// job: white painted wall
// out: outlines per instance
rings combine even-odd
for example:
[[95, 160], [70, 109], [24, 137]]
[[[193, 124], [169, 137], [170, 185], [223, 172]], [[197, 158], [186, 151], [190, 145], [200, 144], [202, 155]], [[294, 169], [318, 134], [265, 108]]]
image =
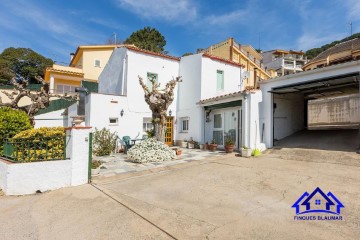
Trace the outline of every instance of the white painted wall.
[[[180, 75], [184, 81], [179, 84], [178, 89], [177, 117], [176, 123], [177, 127], [177, 131], [176, 140], [188, 140], [192, 137], [196, 141], [203, 142], [203, 131], [204, 133], [203, 124], [204, 119], [203, 116], [203, 108], [196, 104], [198, 102], [201, 100], [201, 78], [202, 56], [203, 55], [199, 54], [187, 56], [181, 58], [180, 67]], [[181, 132], [181, 118], [189, 118], [189, 132]]]
[[263, 94], [263, 100], [264, 106], [263, 110], [264, 116], [264, 121], [267, 127], [266, 128], [264, 136], [266, 147], [273, 147], [273, 134], [272, 130], [273, 120], [273, 103], [272, 94], [268, 92], [275, 88], [292, 84], [303, 83], [323, 78], [356, 72], [360, 72], [360, 61], [352, 61], [352, 62], [330, 66], [328, 67], [301, 72], [296, 74], [288, 75], [284, 76], [261, 82], [261, 90]]
[[55, 111], [43, 114], [37, 115], [35, 117], [35, 128], [46, 127], [57, 127], [62, 126], [60, 127], [66, 126], [64, 127], [68, 126], [67, 123], [68, 117], [63, 115], [65, 109], [63, 109], [61, 110]]
[[71, 174], [71, 160], [60, 160], [58, 161], [37, 162], [29, 163], [16, 163], [12, 164], [1, 162], [0, 161], [0, 165], [7, 167], [5, 178], [6, 176], [6, 184], [3, 189], [7, 195], [19, 195], [32, 194], [39, 190], [42, 192], [56, 189], [64, 187], [70, 186]]
[[[207, 57], [203, 57], [201, 53], [180, 58], [180, 74], [184, 80], [179, 86], [178, 99], [179, 99], [178, 108], [178, 116], [177, 120], [178, 126], [178, 131], [177, 140], [181, 140], [193, 138], [193, 139], [202, 143], [211, 141], [212, 137], [212, 127], [211, 123], [205, 123], [205, 115], [204, 108], [196, 103], [202, 100], [239, 91], [244, 88], [241, 80], [242, 70], [241, 68], [224, 62], [211, 59]], [[224, 72], [224, 89], [221, 91], [217, 91], [217, 70], [220, 70]], [[185, 133], [181, 133], [181, 118], [185, 117], [189, 117], [189, 131]], [[228, 101], [239, 100], [237, 99], [230, 100]]]
[[89, 143], [88, 140], [91, 127], [78, 127], [76, 128], [71, 128], [67, 133], [67, 156], [69, 160], [46, 161], [23, 163], [12, 163], [4, 160], [0, 160], [0, 188], [8, 195], [19, 195], [32, 194], [39, 190], [42, 192], [50, 190], [54, 190], [59, 188], [84, 184], [88, 182]]
[[[201, 99], [206, 99], [222, 95], [239, 91], [244, 89], [241, 77], [242, 72], [242, 68], [232, 65], [219, 61], [213, 60], [204, 56], [202, 59], [201, 72]], [[216, 88], [217, 83], [217, 70], [224, 71], [224, 90], [218, 92]]]
[[[86, 103], [86, 125], [90, 125], [99, 129], [106, 127], [113, 132], [117, 131], [118, 137], [129, 136], [133, 138], [137, 137], [141, 138], [143, 134], [143, 119], [152, 117], [151, 111], [144, 98], [144, 92], [139, 83], [138, 76], [141, 76], [146, 84], [148, 72], [158, 74], [158, 81], [160, 84], [160, 88], [164, 88], [166, 83], [179, 76], [179, 61], [135, 51], [124, 48], [120, 48], [115, 50], [100, 77], [99, 90], [99, 94], [91, 94], [87, 96]], [[172, 116], [176, 117], [176, 110], [178, 86], [174, 90], [174, 99], [168, 110], [172, 110]], [[109, 118], [118, 118], [118, 124], [112, 126], [109, 122]], [[121, 110], [124, 110], [124, 116], [120, 116]]]
[[6, 182], [7, 166], [6, 161], [4, 161], [0, 159], [0, 189], [5, 189], [6, 187]]
[[297, 132], [304, 129], [304, 96], [301, 94], [285, 94], [281, 95], [274, 95], [273, 101], [276, 106], [273, 113], [274, 115], [274, 140], [280, 140]]

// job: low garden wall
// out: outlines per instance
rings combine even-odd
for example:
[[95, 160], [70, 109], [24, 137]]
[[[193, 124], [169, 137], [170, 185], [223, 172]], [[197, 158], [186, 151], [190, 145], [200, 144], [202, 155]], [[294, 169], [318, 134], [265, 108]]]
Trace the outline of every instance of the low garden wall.
[[71, 186], [71, 168], [72, 164], [70, 160], [45, 161], [41, 162], [17, 163], [9, 162], [5, 160], [0, 160], [0, 187], [2, 188], [6, 195], [20, 195], [36, 193], [38, 191], [44, 192], [45, 191], [57, 189], [64, 187]]
[[89, 151], [89, 135], [91, 127], [73, 127], [66, 129], [66, 160], [46, 160], [30, 162], [18, 162], [10, 161], [0, 158], [0, 187], [6, 195], [19, 195], [32, 194], [38, 191], [44, 192], [45, 191], [58, 189], [63, 187], [74, 186], [88, 183]]

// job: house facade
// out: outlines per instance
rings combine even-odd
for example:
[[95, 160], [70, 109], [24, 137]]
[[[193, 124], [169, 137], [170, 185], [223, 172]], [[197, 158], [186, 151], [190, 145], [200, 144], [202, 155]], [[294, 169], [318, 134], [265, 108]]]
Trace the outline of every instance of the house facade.
[[45, 74], [45, 81], [49, 82], [50, 88], [50, 92], [60, 94], [70, 94], [75, 92], [75, 88], [81, 86], [81, 81], [85, 80], [89, 82], [97, 82], [100, 75], [107, 63], [114, 50], [121, 45], [91, 45], [89, 46], [79, 46], [75, 53], [70, 54], [70, 62], [69, 66], [63, 66], [58, 64], [54, 64], [53, 66], [46, 69]]
[[219, 43], [213, 45], [201, 51], [201, 52], [209, 54], [215, 56], [240, 64], [244, 66], [244, 75], [246, 76], [245, 87], [247, 89], [259, 89], [259, 82], [268, 79], [273, 76], [271, 72], [267, 72], [262, 62], [262, 55], [255, 50], [251, 45], [242, 45], [236, 42], [234, 38], [230, 38]]
[[308, 62], [306, 57], [302, 51], [287, 50], [275, 49], [277, 50], [266, 51], [261, 53], [263, 57], [262, 61], [266, 69], [277, 71], [276, 72], [278, 76], [282, 76], [299, 72], [303, 71], [302, 69], [304, 65]]
[[[95, 127], [99, 129], [104, 128], [110, 129], [113, 133], [116, 131], [119, 137], [130, 136], [132, 139], [139, 138], [146, 134], [146, 130], [150, 130], [152, 126], [151, 120], [153, 115], [144, 99], [144, 92], [139, 83], [138, 76], [142, 77], [144, 82], [150, 87], [150, 79], [154, 78], [161, 86], [160, 88], [164, 87], [167, 82], [179, 75], [179, 58], [152, 52], [129, 46], [123, 46], [115, 49], [103, 71], [99, 77], [99, 86], [98, 93], [91, 93], [87, 95], [86, 100], [85, 119], [86, 125]], [[177, 132], [174, 120], [176, 115], [177, 95], [177, 88], [176, 86], [174, 100], [169, 109], [173, 115], [168, 117], [168, 124], [171, 125], [167, 133], [167, 137], [171, 143], [174, 138], [173, 133]], [[76, 104], [69, 108], [69, 125], [72, 121], [71, 117], [77, 115], [76, 110]]]
[[211, 142], [214, 140], [220, 148], [224, 146], [226, 140], [229, 138], [234, 141], [236, 147], [238, 148], [244, 145], [248, 146], [261, 148], [261, 144], [256, 144], [256, 140], [261, 140], [253, 138], [256, 124], [260, 124], [252, 121], [256, 118], [259, 112], [259, 104], [251, 105], [251, 98], [253, 103], [257, 101], [261, 101], [261, 93], [258, 91], [244, 91], [246, 87], [246, 80], [244, 65], [205, 53], [201, 53], [180, 58], [180, 74], [184, 80], [179, 86], [178, 93], [177, 116], [177, 131], [176, 140], [179, 142], [192, 139], [201, 143]]
[[334, 65], [360, 59], [360, 38], [356, 38], [345, 42], [339, 43], [332, 47], [320, 53], [320, 54], [304, 65], [303, 69], [306, 71], [318, 68], [322, 68], [328, 66]]

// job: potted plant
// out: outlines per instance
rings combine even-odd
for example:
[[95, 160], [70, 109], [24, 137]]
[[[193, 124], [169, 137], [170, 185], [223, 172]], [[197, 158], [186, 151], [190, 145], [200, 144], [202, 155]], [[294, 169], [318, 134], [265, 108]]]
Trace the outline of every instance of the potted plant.
[[211, 151], [215, 151], [217, 147], [217, 145], [215, 140], [214, 138], [208, 146], [208, 149]]
[[232, 138], [231, 137], [227, 137], [225, 143], [225, 152], [228, 153], [232, 153], [234, 150], [234, 142]]
[[182, 144], [181, 147], [186, 148], [187, 147], [187, 143], [188, 143], [186, 139], [180, 143]]
[[175, 150], [176, 155], [181, 155], [182, 151], [180, 148], [173, 148], [174, 152]]
[[205, 142], [204, 146], [204, 150], [208, 150], [208, 144], [209, 146], [208, 142]]
[[100, 167], [102, 163], [100, 160], [93, 160], [92, 162], [91, 169], [91, 173], [92, 175], [96, 175], [99, 174], [100, 170]]
[[199, 147], [202, 151], [204, 148], [204, 144], [199, 144]]
[[241, 156], [244, 157], [251, 157], [252, 153], [252, 149], [246, 146], [243, 146], [241, 149]]

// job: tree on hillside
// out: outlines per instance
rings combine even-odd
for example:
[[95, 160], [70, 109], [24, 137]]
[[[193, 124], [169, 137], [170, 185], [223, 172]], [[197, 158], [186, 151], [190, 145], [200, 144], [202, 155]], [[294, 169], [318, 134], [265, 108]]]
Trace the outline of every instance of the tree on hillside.
[[31, 83], [37, 82], [36, 77], [39, 76], [44, 77], [44, 74], [46, 67], [52, 66], [53, 62], [52, 60], [43, 56], [28, 48], [15, 48], [11, 47], [4, 50], [0, 55], [0, 77], [9, 81], [13, 78], [14, 75], [20, 76]]
[[164, 37], [159, 31], [154, 28], [148, 27], [144, 28], [132, 33], [125, 41], [124, 43], [127, 44], [133, 44], [139, 48], [155, 52], [162, 53], [164, 52], [164, 46], [166, 45], [166, 41]]
[[326, 44], [318, 48], [309, 49], [309, 50], [305, 52], [305, 56], [306, 55], [308, 59], [312, 59], [318, 55], [322, 52], [334, 46], [339, 43], [348, 41], [352, 39], [360, 37], [360, 33], [355, 33], [357, 34], [354, 34], [341, 40], [330, 42], [332, 43]]
[[159, 89], [160, 85], [154, 79], [150, 79], [152, 86], [152, 90], [149, 89], [147, 85], [143, 81], [143, 80], [139, 75], [139, 82], [143, 89], [145, 93], [145, 101], [149, 106], [149, 107], [152, 112], [152, 118], [154, 125], [154, 135], [157, 140], [163, 142], [165, 141], [165, 132], [166, 122], [167, 110], [173, 101], [174, 97], [174, 89], [177, 83], [182, 81], [180, 77], [177, 78], [170, 81], [165, 85], [165, 89], [161, 90]]

